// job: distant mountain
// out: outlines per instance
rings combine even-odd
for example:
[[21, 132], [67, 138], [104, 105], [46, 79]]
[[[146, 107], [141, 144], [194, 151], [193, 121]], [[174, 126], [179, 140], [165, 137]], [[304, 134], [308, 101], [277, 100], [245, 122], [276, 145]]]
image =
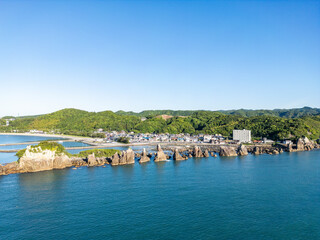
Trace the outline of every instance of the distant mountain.
[[[231, 110], [227, 110], [211, 111], [214, 112], [218, 112], [229, 115], [237, 115], [245, 117], [264, 116], [272, 116], [290, 118], [295, 118], [307, 116], [314, 116], [320, 114], [320, 108], [302, 107], [304, 108], [285, 109], [263, 110], [253, 110], [247, 109]], [[123, 115], [129, 115], [143, 117], [153, 117], [159, 115], [183, 116], [191, 116], [194, 112], [205, 111], [203, 110], [146, 110], [138, 113], [130, 111], [129, 112], [121, 111], [117, 111], [116, 114]]]
[[146, 110], [138, 113], [130, 111], [129, 112], [121, 111], [117, 111], [116, 114], [123, 115], [129, 115], [143, 117], [152, 117], [160, 115], [164, 115], [179, 116], [188, 116], [192, 115], [192, 114], [197, 111], [191, 110]]
[[319, 115], [320, 113], [320, 108], [316, 108], [304, 107], [303, 108], [285, 109], [264, 110], [250, 110], [246, 109], [232, 110], [220, 110], [219, 112], [226, 114], [234, 115], [238, 115], [247, 117], [260, 116], [273, 116], [289, 118], [297, 118], [307, 116], [312, 116]]

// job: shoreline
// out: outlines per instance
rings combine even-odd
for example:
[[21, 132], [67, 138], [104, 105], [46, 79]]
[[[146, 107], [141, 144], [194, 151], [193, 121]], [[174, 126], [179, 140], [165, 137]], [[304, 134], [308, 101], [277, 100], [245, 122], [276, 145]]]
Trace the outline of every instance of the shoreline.
[[[157, 144], [166, 145], [180, 146], [183, 147], [194, 146], [198, 145], [203, 146], [223, 146], [221, 145], [209, 143], [196, 143], [192, 142], [188, 143], [184, 142], [159, 142], [161, 141], [153, 142], [143, 142], [127, 143], [129, 144], [123, 143], [119, 143], [115, 142], [111, 143], [104, 143], [94, 142], [95, 138], [88, 137], [84, 137], [68, 135], [51, 134], [29, 133], [0, 133], [0, 136], [3, 135], [21, 136], [46, 137], [51, 137], [60, 138], [68, 140], [79, 141], [87, 144], [92, 146], [82, 147], [65, 148], [68, 150], [75, 149], [77, 149], [103, 148], [118, 147], [143, 146], [156, 146]], [[1, 146], [16, 145], [23, 144], [27, 144], [30, 142], [21, 142], [23, 143], [1, 144], [0, 145]], [[5, 150], [0, 150], [0, 153], [7, 151]], [[233, 145], [227, 144], [228, 146], [232, 146]], [[10, 152], [13, 152], [12, 148]], [[34, 141], [37, 142], [41, 142], [39, 141]]]

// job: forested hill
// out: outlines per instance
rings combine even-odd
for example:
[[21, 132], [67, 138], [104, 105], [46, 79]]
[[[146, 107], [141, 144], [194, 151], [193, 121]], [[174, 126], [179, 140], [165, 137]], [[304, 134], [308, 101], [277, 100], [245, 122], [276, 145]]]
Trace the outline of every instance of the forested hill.
[[[219, 112], [230, 115], [239, 115], [244, 117], [263, 116], [272, 116], [290, 118], [295, 118], [307, 116], [314, 116], [320, 114], [320, 108], [302, 107], [304, 108], [285, 109], [263, 110], [253, 110], [247, 109], [231, 110], [227, 110], [211, 111], [214, 112]], [[190, 116], [194, 113], [202, 110], [146, 110], [138, 113], [130, 111], [129, 112], [121, 111], [115, 112], [120, 115], [146, 117], [153, 117], [159, 115], [183, 116]]]
[[[307, 136], [312, 139], [318, 139], [320, 135], [320, 114], [312, 116], [311, 111], [316, 111], [312, 108], [307, 115], [308, 110], [304, 108], [304, 116], [288, 118], [265, 114], [261, 116], [252, 116], [248, 117], [240, 114], [222, 112], [202, 111], [192, 111], [192, 114], [187, 111], [172, 111], [171, 113], [177, 112], [177, 116], [167, 119], [157, 117], [157, 114], [170, 114], [170, 112], [155, 111], [151, 114], [147, 111], [147, 119], [143, 121], [140, 116], [120, 114], [111, 111], [97, 112], [90, 112], [74, 109], [65, 109], [52, 113], [33, 117], [21, 118], [11, 121], [9, 126], [5, 126], [5, 120], [0, 120], [0, 132], [10, 132], [15, 131], [22, 132], [34, 129], [51, 132], [84, 136], [91, 136], [97, 129], [101, 128], [107, 131], [121, 131], [141, 133], [186, 133], [195, 134], [200, 133], [217, 134], [221, 134], [228, 137], [232, 136], [232, 129], [248, 129], [252, 130], [252, 135], [257, 138], [266, 137], [275, 140], [279, 140], [287, 138], [295, 138], [303, 136]], [[182, 117], [182, 112], [190, 115]]]
[[195, 110], [146, 110], [138, 113], [130, 111], [129, 112], [121, 111], [117, 111], [116, 114], [128, 116], [132, 116], [147, 117], [154, 117], [159, 115], [163, 115], [180, 116], [189, 116], [196, 112]]

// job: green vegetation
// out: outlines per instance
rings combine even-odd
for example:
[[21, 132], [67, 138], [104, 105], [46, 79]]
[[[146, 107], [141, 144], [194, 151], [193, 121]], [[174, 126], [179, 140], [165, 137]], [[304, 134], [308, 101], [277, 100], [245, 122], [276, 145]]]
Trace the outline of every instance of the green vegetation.
[[19, 159], [23, 156], [26, 150], [27, 149], [21, 149], [23, 150], [19, 150], [16, 154], [16, 155], [18, 158]]
[[[264, 116], [284, 117], [287, 118], [294, 118], [319, 115], [320, 113], [320, 108], [302, 107], [304, 108], [286, 109], [262, 110], [250, 110], [246, 109], [232, 110], [224, 110], [214, 111], [217, 113], [222, 113], [228, 115], [237, 115], [245, 117]], [[121, 111], [116, 112], [116, 114], [123, 115], [131, 116], [148, 117], [154, 117], [158, 115], [162, 115], [183, 116], [190, 116], [196, 112], [200, 112], [198, 109], [197, 111], [191, 110], [182, 111], [180, 110], [176, 111], [172, 110], [147, 110], [138, 113]], [[203, 111], [206, 112], [208, 111]]]
[[135, 116], [151, 118], [159, 115], [163, 115], [182, 116], [188, 116], [192, 115], [195, 111], [189, 110], [176, 110], [178, 111], [172, 110], [146, 110], [139, 113], [131, 112], [133, 111], [128, 112], [122, 111], [117, 111], [116, 114], [120, 115], [131, 116]]
[[[39, 145], [31, 146], [31, 152], [35, 152], [39, 151], [37, 147], [41, 147], [42, 150], [48, 150], [55, 151], [57, 155], [65, 154], [70, 157], [73, 156], [84, 158], [87, 158], [90, 154], [94, 153], [96, 157], [110, 157], [116, 153], [120, 153], [121, 151], [120, 150], [110, 149], [95, 149], [83, 151], [77, 154], [72, 154], [68, 153], [62, 145], [55, 142], [54, 142], [43, 141], [38, 144]], [[22, 149], [16, 153], [16, 156], [20, 159], [24, 154], [26, 150], [27, 149]]]
[[125, 137], [121, 137], [117, 139], [117, 142], [122, 143], [128, 144], [130, 142], [129, 139], [130, 138]]
[[90, 150], [82, 151], [80, 153], [72, 155], [75, 156], [83, 158], [87, 158], [88, 156], [89, 155], [93, 153], [95, 154], [95, 157], [112, 157], [115, 153], [119, 153], [121, 152], [120, 150], [112, 149], [94, 149]]
[[[94, 133], [97, 129], [101, 128], [105, 131], [121, 131], [141, 133], [173, 133], [171, 134], [183, 133], [198, 134], [196, 133], [219, 134], [231, 138], [233, 129], [248, 129], [252, 130], [252, 136], [256, 138], [265, 137], [275, 140], [279, 140], [287, 138], [294, 139], [302, 136], [306, 136], [312, 139], [317, 139], [320, 135], [320, 109], [306, 107], [301, 109], [279, 110], [247, 110], [225, 111], [174, 111], [170, 110], [146, 111], [139, 113], [125, 112], [121, 111], [117, 113], [107, 111], [95, 113], [74, 109], [65, 109], [50, 114], [42, 115], [36, 117], [20, 118], [11, 122], [9, 126], [0, 126], [0, 131], [4, 132], [19, 131], [21, 132], [33, 129], [70, 135], [98, 137], [104, 137], [104, 134]], [[167, 120], [160, 118], [156, 118], [160, 114], [169, 114], [175, 116]], [[141, 115], [147, 116], [146, 121], [141, 121]]]
[[[30, 149], [31, 152], [39, 152], [38, 147], [41, 147], [42, 150], [46, 150], [55, 151], [58, 155], [62, 154], [66, 154], [66, 155], [70, 156], [70, 155], [61, 144], [55, 143], [57, 142], [42, 141], [37, 145], [31, 146]], [[16, 156], [20, 159], [24, 154], [26, 150], [27, 149], [22, 149], [16, 153]]]
[[6, 121], [3, 117], [1, 120], [0, 118], [0, 127], [2, 125], [6, 125]]

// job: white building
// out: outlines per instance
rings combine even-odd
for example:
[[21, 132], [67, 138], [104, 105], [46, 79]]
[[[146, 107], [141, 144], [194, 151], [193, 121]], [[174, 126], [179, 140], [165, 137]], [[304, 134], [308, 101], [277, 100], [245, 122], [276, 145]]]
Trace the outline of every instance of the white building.
[[240, 143], [245, 142], [251, 142], [251, 130], [248, 130], [245, 129], [241, 130], [233, 130], [233, 140], [236, 140], [240, 142]]

